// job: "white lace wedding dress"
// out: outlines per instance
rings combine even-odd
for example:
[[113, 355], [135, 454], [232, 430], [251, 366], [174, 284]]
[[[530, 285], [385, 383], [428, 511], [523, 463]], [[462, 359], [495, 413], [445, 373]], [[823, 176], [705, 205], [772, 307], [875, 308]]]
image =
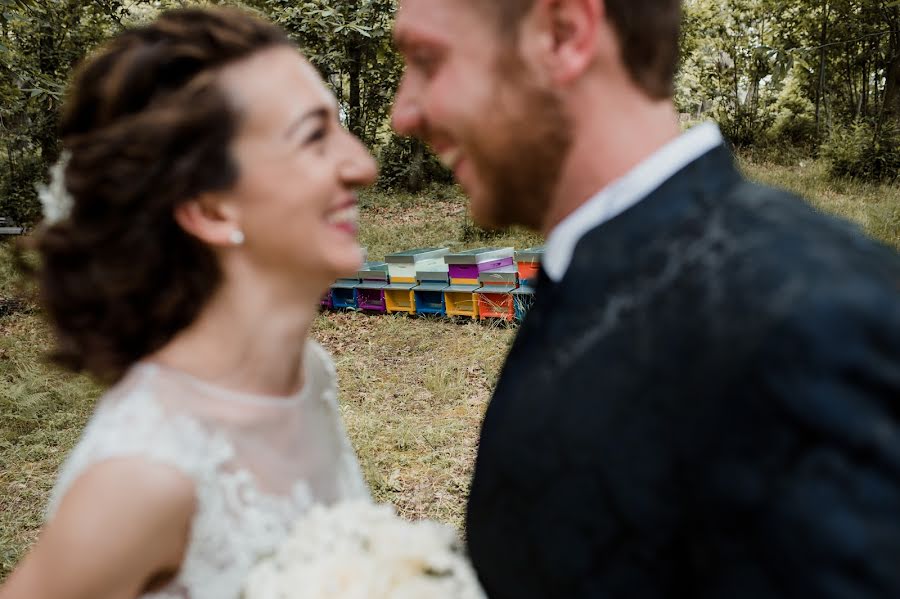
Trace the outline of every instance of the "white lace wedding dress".
[[260, 557], [270, 554], [289, 532], [291, 524], [314, 503], [369, 497], [367, 488], [341, 420], [336, 399], [336, 377], [331, 359], [319, 345], [310, 341], [305, 349], [303, 390], [291, 398], [268, 398], [224, 390], [180, 372], [147, 363], [138, 364], [102, 398], [82, 438], [65, 463], [50, 499], [47, 518], [51, 518], [68, 487], [89, 466], [110, 458], [139, 457], [176, 468], [194, 482], [197, 505], [185, 558], [176, 577], [163, 588], [141, 597], [157, 599], [238, 599], [247, 573]]

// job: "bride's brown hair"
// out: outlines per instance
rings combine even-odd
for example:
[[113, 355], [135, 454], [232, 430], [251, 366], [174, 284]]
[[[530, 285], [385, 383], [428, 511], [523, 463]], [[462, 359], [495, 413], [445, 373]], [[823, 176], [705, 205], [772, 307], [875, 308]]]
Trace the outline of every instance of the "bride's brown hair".
[[204, 192], [228, 189], [238, 178], [238, 168], [228, 151], [241, 117], [220, 87], [216, 75], [222, 67], [270, 47], [291, 44], [281, 29], [241, 11], [221, 8], [176, 10], [165, 14], [149, 25], [122, 33], [78, 69], [63, 110], [60, 127], [64, 148], [72, 154], [64, 176], [75, 205], [69, 218], [44, 230], [36, 242], [42, 260], [38, 277], [44, 305], [54, 325], [58, 342], [54, 358], [69, 369], [89, 372], [104, 380], [115, 381], [133, 363], [161, 347], [196, 318], [218, 285], [221, 274], [212, 250], [182, 230], [173, 218], [174, 207]]

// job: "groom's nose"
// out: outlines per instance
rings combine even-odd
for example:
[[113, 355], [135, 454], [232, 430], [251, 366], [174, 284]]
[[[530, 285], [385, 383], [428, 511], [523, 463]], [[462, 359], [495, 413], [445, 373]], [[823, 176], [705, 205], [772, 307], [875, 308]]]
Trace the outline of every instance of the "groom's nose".
[[407, 78], [405, 76], [401, 81], [392, 110], [392, 127], [400, 136], [414, 136], [421, 131], [423, 117], [417, 94], [411, 87]]

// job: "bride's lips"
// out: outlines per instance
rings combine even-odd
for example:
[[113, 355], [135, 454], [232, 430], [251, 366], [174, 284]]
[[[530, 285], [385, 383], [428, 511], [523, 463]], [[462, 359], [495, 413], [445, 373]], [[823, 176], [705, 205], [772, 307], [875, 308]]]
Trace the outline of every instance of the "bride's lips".
[[356, 197], [354, 196], [348, 198], [337, 206], [329, 211], [326, 215], [326, 222], [335, 228], [355, 237], [358, 232], [359, 209]]

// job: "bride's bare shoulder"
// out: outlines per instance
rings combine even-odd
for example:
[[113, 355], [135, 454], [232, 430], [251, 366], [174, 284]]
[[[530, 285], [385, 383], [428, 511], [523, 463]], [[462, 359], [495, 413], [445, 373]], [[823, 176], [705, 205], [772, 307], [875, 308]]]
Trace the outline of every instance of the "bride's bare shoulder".
[[172, 467], [140, 458], [116, 458], [94, 464], [82, 472], [66, 492], [53, 516], [46, 525], [36, 545], [0, 591], [0, 598], [22, 597], [72, 599], [80, 597], [112, 598], [137, 596], [148, 582], [176, 571], [184, 556], [195, 506], [194, 486], [189, 478]]

